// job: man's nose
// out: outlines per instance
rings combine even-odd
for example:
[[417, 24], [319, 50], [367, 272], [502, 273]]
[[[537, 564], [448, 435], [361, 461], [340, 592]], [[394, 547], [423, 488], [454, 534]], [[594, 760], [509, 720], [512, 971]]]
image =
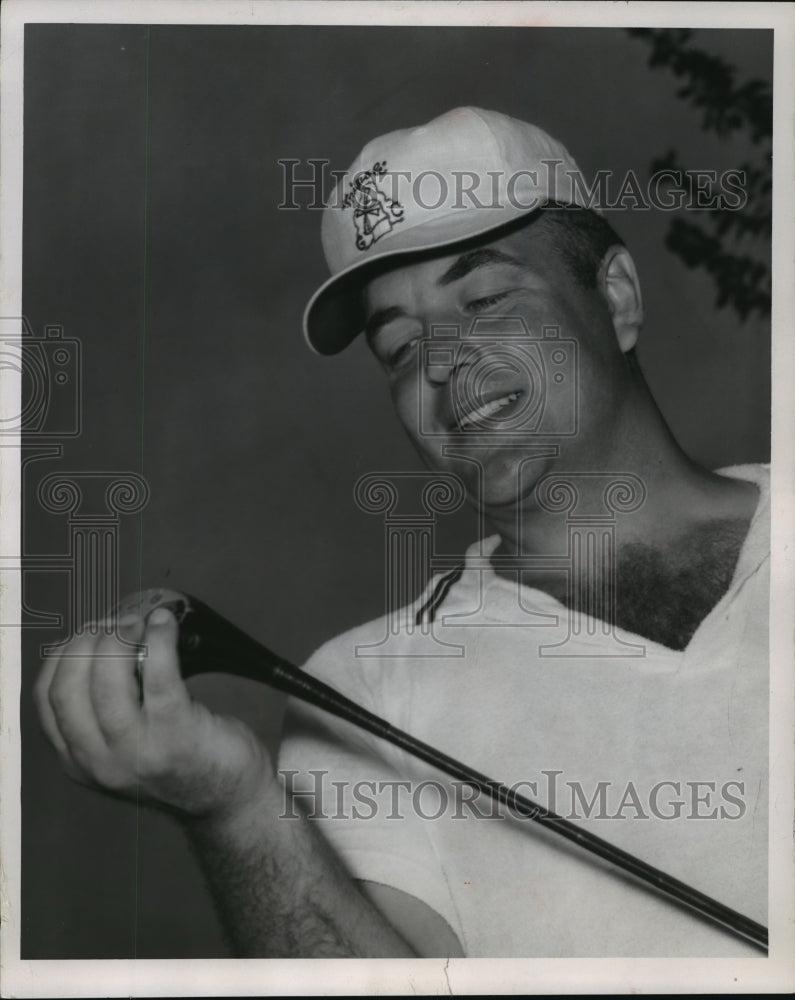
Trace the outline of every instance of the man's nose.
[[456, 332], [449, 335], [436, 333], [423, 343], [423, 365], [427, 380], [436, 385], [443, 385], [449, 382], [460, 369], [472, 363], [475, 351], [473, 345], [463, 342], [460, 334]]

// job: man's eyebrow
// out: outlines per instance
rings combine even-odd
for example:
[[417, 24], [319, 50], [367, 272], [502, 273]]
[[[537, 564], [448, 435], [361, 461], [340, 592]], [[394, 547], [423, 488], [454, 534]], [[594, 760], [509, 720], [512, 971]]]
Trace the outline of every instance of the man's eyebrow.
[[[480, 248], [463, 254], [457, 258], [449, 268], [437, 280], [437, 286], [445, 286], [461, 279], [477, 268], [495, 264], [506, 264], [516, 267], [525, 267], [524, 263], [519, 259], [499, 250], [488, 248]], [[367, 320], [364, 329], [366, 339], [371, 342], [381, 327], [396, 319], [407, 316], [406, 311], [397, 305], [375, 311]]]
[[403, 317], [407, 315], [403, 308], [396, 306], [391, 306], [383, 309], [377, 310], [368, 318], [364, 328], [365, 337], [368, 341], [372, 340], [380, 328], [395, 319]]
[[508, 254], [498, 250], [489, 248], [481, 248], [462, 254], [437, 281], [438, 286], [445, 286], [461, 279], [477, 268], [492, 264], [507, 264], [517, 267], [524, 267], [522, 261]]

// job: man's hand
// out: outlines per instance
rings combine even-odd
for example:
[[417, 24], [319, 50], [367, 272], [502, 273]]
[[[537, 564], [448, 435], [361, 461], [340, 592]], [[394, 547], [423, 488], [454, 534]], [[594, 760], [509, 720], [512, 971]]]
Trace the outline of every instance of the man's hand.
[[[82, 636], [72, 641], [59, 655], [45, 662], [34, 691], [43, 726], [69, 774], [79, 782], [175, 812], [196, 848], [221, 918], [238, 955], [253, 957], [410, 957], [413, 948], [353, 881], [321, 836], [306, 820], [283, 819], [284, 789], [275, 777], [267, 750], [241, 721], [216, 715], [191, 699], [179, 672], [176, 619], [164, 608], [153, 610], [146, 626], [140, 618], [122, 618], [118, 631], [130, 646], [111, 636]], [[139, 682], [136, 643], [146, 645]], [[410, 918], [416, 925], [418, 900]]]
[[243, 722], [214, 714], [200, 703], [192, 700], [181, 677], [176, 649], [178, 623], [166, 609], [156, 609], [145, 624], [141, 617], [127, 615], [119, 622], [119, 634], [129, 643], [145, 643], [146, 655], [139, 660], [134, 646], [126, 646], [113, 636], [82, 636], [72, 641], [60, 654], [44, 662], [34, 693], [43, 727], [71, 777], [85, 784], [176, 811], [185, 818], [229, 818], [254, 798], [264, 779], [272, 780], [273, 768], [267, 750]]

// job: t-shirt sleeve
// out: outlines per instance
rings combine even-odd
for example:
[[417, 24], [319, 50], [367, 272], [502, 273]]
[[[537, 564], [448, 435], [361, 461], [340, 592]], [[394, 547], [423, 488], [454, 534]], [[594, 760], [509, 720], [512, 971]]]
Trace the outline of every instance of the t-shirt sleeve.
[[[428, 828], [431, 822], [413, 810], [410, 780], [400, 770], [401, 753], [377, 737], [331, 714], [292, 698], [288, 702], [284, 732], [279, 757], [279, 771], [293, 805], [286, 804], [286, 812], [296, 815], [294, 804], [299, 801], [305, 814], [315, 822], [353, 878], [392, 886], [421, 900], [442, 916], [460, 937], [460, 925], [443, 870]], [[342, 637], [320, 648], [303, 668], [374, 714], [381, 714], [377, 665], [372, 661], [365, 665], [347, 653], [353, 646]]]

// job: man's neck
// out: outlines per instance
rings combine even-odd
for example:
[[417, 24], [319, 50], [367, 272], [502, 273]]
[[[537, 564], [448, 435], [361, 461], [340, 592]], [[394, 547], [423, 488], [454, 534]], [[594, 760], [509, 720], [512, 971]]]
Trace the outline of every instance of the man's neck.
[[[611, 617], [616, 624], [675, 648], [682, 648], [700, 622], [726, 591], [759, 497], [758, 487], [750, 482], [718, 475], [692, 463], [679, 448], [661, 419], [647, 421], [641, 435], [631, 428], [619, 437], [622, 447], [599, 463], [602, 469], [555, 469], [559, 484], [569, 483], [566, 510], [550, 510], [536, 490], [524, 500], [521, 510], [489, 512], [488, 524], [502, 536], [495, 556], [520, 556], [527, 559], [527, 568], [522, 570], [522, 583], [550, 593], [569, 606], [577, 607], [580, 600], [592, 600], [595, 590], [603, 594], [607, 604], [601, 617]], [[534, 557], [570, 554], [577, 532], [587, 534], [589, 524], [611, 550], [574, 570], [574, 561], [569, 572], [540, 568]], [[641, 502], [610, 510], [606, 502], [611, 481], [621, 493], [622, 483], [640, 494]], [[516, 580], [516, 570], [496, 570]], [[610, 527], [599, 535], [599, 523]]]
[[[758, 490], [754, 483], [718, 475], [690, 461], [673, 437], [644, 384], [638, 384], [628, 398], [613, 427], [607, 429], [598, 442], [572, 454], [564, 451], [551, 472], [577, 496], [577, 509], [552, 510], [550, 503], [545, 504], [538, 488], [522, 498], [520, 505], [485, 510], [487, 525], [501, 536], [501, 554], [553, 554], [565, 547], [570, 521], [586, 512], [610, 514], [605, 508], [606, 490], [611, 481], [619, 491], [619, 504], [613, 513], [618, 547], [636, 543], [664, 550], [695, 529], [717, 521], [750, 520], [758, 500]], [[642, 493], [638, 504], [620, 503], [621, 483], [628, 481]]]

